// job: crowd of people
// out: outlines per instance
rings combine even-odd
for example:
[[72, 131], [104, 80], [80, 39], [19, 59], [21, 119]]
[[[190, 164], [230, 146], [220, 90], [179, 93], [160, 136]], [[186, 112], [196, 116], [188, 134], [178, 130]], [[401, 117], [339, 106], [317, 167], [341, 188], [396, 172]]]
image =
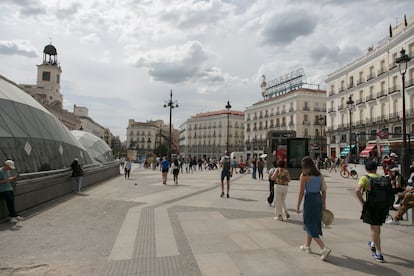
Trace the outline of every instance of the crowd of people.
[[[371, 159], [366, 162], [365, 167], [367, 174], [359, 178], [355, 191], [356, 197], [360, 201], [362, 208], [360, 219], [365, 223], [370, 225], [370, 239], [368, 246], [372, 253], [372, 257], [379, 262], [384, 262], [381, 244], [381, 227], [383, 223], [398, 224], [407, 210], [414, 206], [414, 161], [411, 167], [408, 179], [404, 179], [399, 170], [398, 157], [394, 152], [383, 158], [380, 163], [375, 160]], [[331, 252], [322, 239], [322, 212], [326, 209], [327, 185], [320, 169], [329, 169], [330, 173], [347, 162], [340, 158], [325, 158], [325, 162], [307, 156], [302, 159], [302, 171], [299, 178], [299, 190], [296, 209], [297, 214], [303, 213], [303, 228], [306, 233], [304, 244], [300, 246], [300, 250], [312, 254], [311, 242], [315, 241], [320, 248], [321, 259], [325, 260]], [[166, 185], [169, 172], [173, 174], [173, 183], [178, 186], [178, 177], [180, 172], [192, 173], [197, 170], [212, 170], [221, 168], [220, 180], [221, 186], [220, 197], [230, 198], [230, 180], [239, 167], [238, 163], [235, 159], [231, 160], [230, 155], [226, 152], [220, 160], [212, 159], [197, 159], [190, 156], [184, 160], [176, 156], [170, 160], [165, 156], [156, 160], [155, 168], [159, 167], [162, 175], [162, 184]], [[286, 199], [291, 176], [284, 160], [273, 161], [272, 168], [268, 169], [269, 192], [267, 202], [271, 207], [274, 202], [274, 219], [281, 221], [287, 221], [290, 217], [286, 204]], [[16, 182], [16, 176], [10, 176], [10, 171], [15, 169], [14, 161], [6, 160], [0, 170], [0, 198], [5, 199], [10, 217], [10, 222], [16, 223], [23, 218], [17, 214], [14, 204], [14, 195], [11, 183]], [[373, 203], [374, 187], [381, 181], [389, 183], [391, 197], [390, 204], [380, 205]], [[264, 173], [265, 161], [260, 157], [254, 155], [249, 161], [252, 179], [264, 179]], [[81, 193], [83, 172], [82, 166], [76, 157], [71, 165], [73, 176], [75, 180], [77, 193]], [[129, 179], [132, 165], [130, 160], [127, 158], [120, 161], [121, 166], [124, 171], [125, 179]], [[382, 174], [378, 173], [377, 168], [382, 166]], [[396, 211], [395, 215], [389, 216], [392, 210]], [[386, 221], [387, 217], [391, 218]]]

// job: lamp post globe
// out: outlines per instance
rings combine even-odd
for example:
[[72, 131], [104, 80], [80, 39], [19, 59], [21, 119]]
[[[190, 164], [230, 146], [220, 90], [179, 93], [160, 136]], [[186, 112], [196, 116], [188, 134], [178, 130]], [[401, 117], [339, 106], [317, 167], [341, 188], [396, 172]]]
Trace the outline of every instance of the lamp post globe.
[[348, 110], [349, 110], [349, 149], [348, 158], [348, 162], [351, 162], [352, 158], [352, 113], [354, 106], [354, 101], [352, 100], [352, 96], [349, 96], [349, 98], [347, 102], [346, 102]]
[[227, 103], [225, 107], [227, 110], [227, 135], [226, 148], [227, 154], [231, 154], [229, 152], [229, 120], [230, 110], [232, 106], [230, 104], [228, 100]]
[[168, 158], [171, 159], [172, 149], [172, 109], [176, 108], [180, 107], [179, 106], [177, 101], [173, 101], [172, 96], [172, 90], [171, 88], [170, 95], [170, 99], [164, 103], [163, 107], [165, 108], [169, 107], [169, 141], [168, 154]]
[[408, 179], [409, 169], [409, 160], [410, 158], [407, 145], [407, 135], [406, 126], [405, 93], [405, 75], [407, 71], [408, 63], [411, 59], [406, 53], [404, 47], [400, 52], [400, 57], [396, 58], [396, 62], [399, 66], [399, 70], [402, 78], [402, 95], [401, 93], [402, 99], [402, 129], [403, 141], [401, 151], [401, 160], [400, 160], [402, 176], [406, 179]]
[[321, 155], [323, 154], [322, 150], [323, 144], [323, 137], [322, 130], [323, 132], [322, 126], [323, 128], [324, 119], [322, 115], [320, 115], [318, 119], [318, 120], [320, 127], [320, 135], [319, 133], [320, 137], [320, 158], [324, 157]]

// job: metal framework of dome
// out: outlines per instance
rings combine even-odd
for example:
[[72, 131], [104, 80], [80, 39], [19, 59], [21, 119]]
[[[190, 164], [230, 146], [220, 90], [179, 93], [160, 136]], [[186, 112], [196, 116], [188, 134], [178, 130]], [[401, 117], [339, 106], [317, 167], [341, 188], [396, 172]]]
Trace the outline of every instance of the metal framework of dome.
[[15, 160], [16, 168], [18, 173], [30, 173], [42, 171], [56, 170], [68, 168], [75, 157], [79, 159], [82, 164], [86, 165], [94, 163], [90, 155], [66, 127], [52, 114], [32, 97], [24, 91], [16, 84], [0, 75], [0, 118], [0, 162], [9, 159]]

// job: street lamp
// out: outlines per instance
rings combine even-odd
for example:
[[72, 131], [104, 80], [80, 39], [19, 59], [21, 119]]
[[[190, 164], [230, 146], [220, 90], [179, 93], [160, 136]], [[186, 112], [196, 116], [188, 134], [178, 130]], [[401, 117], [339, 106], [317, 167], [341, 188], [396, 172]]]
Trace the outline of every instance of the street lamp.
[[324, 120], [323, 116], [321, 114], [318, 119], [320, 126], [320, 158], [322, 158], [322, 151], [323, 141], [322, 128]]
[[396, 62], [399, 66], [399, 70], [402, 77], [402, 116], [403, 130], [402, 128], [403, 134], [403, 143], [401, 151], [401, 168], [402, 176], [406, 179], [408, 179], [409, 169], [409, 153], [407, 149], [406, 117], [405, 102], [405, 76], [407, 69], [408, 63], [411, 59], [405, 52], [404, 47], [400, 52], [400, 57], [396, 58]]
[[228, 100], [226, 107], [225, 105], [225, 107], [227, 110], [227, 138], [226, 149], [228, 155], [229, 153], [229, 118], [230, 110], [232, 106], [230, 104]]
[[172, 90], [171, 88], [170, 94], [170, 98], [167, 102], [166, 100], [163, 106], [164, 108], [169, 107], [169, 143], [168, 154], [168, 158], [171, 158], [171, 154], [172, 136], [172, 109], [174, 108], [178, 108], [179, 106], [177, 101], [173, 101], [172, 98]]
[[349, 96], [349, 100], [346, 102], [348, 110], [349, 110], [349, 155], [348, 162], [351, 162], [352, 150], [352, 111], [354, 107], [354, 101], [352, 100], [352, 96]]

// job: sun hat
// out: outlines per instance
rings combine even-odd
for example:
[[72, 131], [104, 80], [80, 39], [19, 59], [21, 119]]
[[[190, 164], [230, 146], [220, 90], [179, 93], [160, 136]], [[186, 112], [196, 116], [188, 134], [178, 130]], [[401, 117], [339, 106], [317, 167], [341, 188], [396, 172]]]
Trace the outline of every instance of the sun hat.
[[334, 214], [329, 210], [328, 209], [324, 209], [322, 212], [322, 221], [325, 227], [329, 226], [333, 222], [334, 218]]
[[3, 163], [8, 166], [12, 169], [15, 169], [14, 161], [10, 160], [7, 160]]

